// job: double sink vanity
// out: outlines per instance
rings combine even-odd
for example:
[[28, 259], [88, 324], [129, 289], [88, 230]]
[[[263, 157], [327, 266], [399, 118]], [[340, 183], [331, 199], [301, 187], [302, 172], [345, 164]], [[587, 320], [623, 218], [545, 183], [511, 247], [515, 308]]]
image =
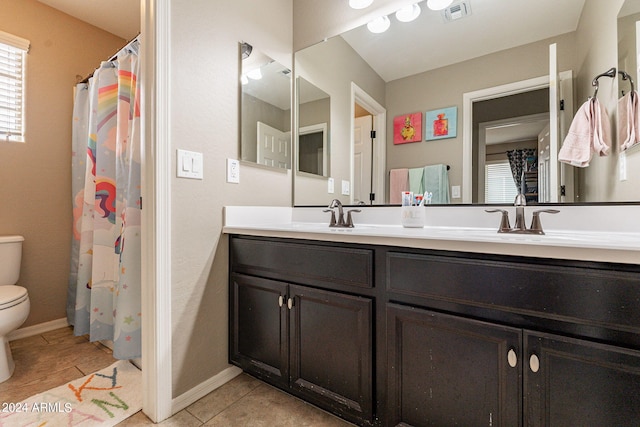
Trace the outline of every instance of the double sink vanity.
[[[353, 214], [354, 228], [329, 227], [330, 215], [318, 207], [226, 207], [224, 232], [230, 236], [230, 361], [250, 374], [356, 424], [382, 426], [464, 425], [468, 426], [639, 425], [640, 419], [640, 228], [640, 205], [562, 206], [558, 214], [543, 217], [545, 235], [498, 233], [499, 217], [480, 206], [427, 206], [425, 228], [403, 228], [400, 224], [400, 207], [357, 207], [362, 211]], [[530, 223], [532, 208], [525, 208], [526, 223]]]

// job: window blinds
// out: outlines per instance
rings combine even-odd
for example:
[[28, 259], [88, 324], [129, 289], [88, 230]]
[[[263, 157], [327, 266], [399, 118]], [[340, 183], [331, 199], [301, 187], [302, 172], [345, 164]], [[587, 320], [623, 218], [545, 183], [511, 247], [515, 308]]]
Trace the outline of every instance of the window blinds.
[[29, 48], [29, 41], [0, 31], [0, 141], [11, 141], [24, 142], [24, 83], [26, 54]]
[[508, 162], [500, 162], [498, 163], [487, 163], [485, 166], [485, 203], [513, 203], [518, 192], [513, 179], [511, 169]]

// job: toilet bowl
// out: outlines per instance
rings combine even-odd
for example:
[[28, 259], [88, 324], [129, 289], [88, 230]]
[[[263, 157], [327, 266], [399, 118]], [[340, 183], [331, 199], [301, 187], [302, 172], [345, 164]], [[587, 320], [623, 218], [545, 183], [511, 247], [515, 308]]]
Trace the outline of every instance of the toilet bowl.
[[15, 366], [11, 353], [7, 335], [22, 325], [28, 316], [30, 308], [30, 303], [27, 290], [23, 287], [14, 285], [18, 280], [20, 270], [23, 236], [0, 236], [0, 361], [0, 382], [6, 381], [13, 373]]

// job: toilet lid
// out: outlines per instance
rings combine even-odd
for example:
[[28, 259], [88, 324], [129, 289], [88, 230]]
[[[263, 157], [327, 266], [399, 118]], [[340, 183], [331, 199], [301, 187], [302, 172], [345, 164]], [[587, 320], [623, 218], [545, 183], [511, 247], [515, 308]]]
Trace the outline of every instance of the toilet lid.
[[17, 303], [27, 298], [27, 292], [26, 288], [20, 286], [12, 285], [8, 285], [6, 286], [0, 286], [0, 309], [15, 305]]

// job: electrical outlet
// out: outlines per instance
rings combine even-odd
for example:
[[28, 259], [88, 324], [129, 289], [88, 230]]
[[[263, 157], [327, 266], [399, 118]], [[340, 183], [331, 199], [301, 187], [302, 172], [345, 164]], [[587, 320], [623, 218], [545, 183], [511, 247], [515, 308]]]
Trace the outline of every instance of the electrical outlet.
[[238, 160], [234, 159], [227, 159], [227, 183], [240, 183], [240, 165]]
[[328, 178], [328, 183], [327, 181], [328, 187], [328, 193], [330, 194], [334, 194], [335, 190], [334, 185], [334, 179], [332, 178]]
[[342, 180], [342, 195], [350, 195], [350, 182], [345, 180]]
[[459, 186], [452, 186], [451, 189], [451, 197], [454, 198], [460, 198], [460, 193], [461, 187]]

